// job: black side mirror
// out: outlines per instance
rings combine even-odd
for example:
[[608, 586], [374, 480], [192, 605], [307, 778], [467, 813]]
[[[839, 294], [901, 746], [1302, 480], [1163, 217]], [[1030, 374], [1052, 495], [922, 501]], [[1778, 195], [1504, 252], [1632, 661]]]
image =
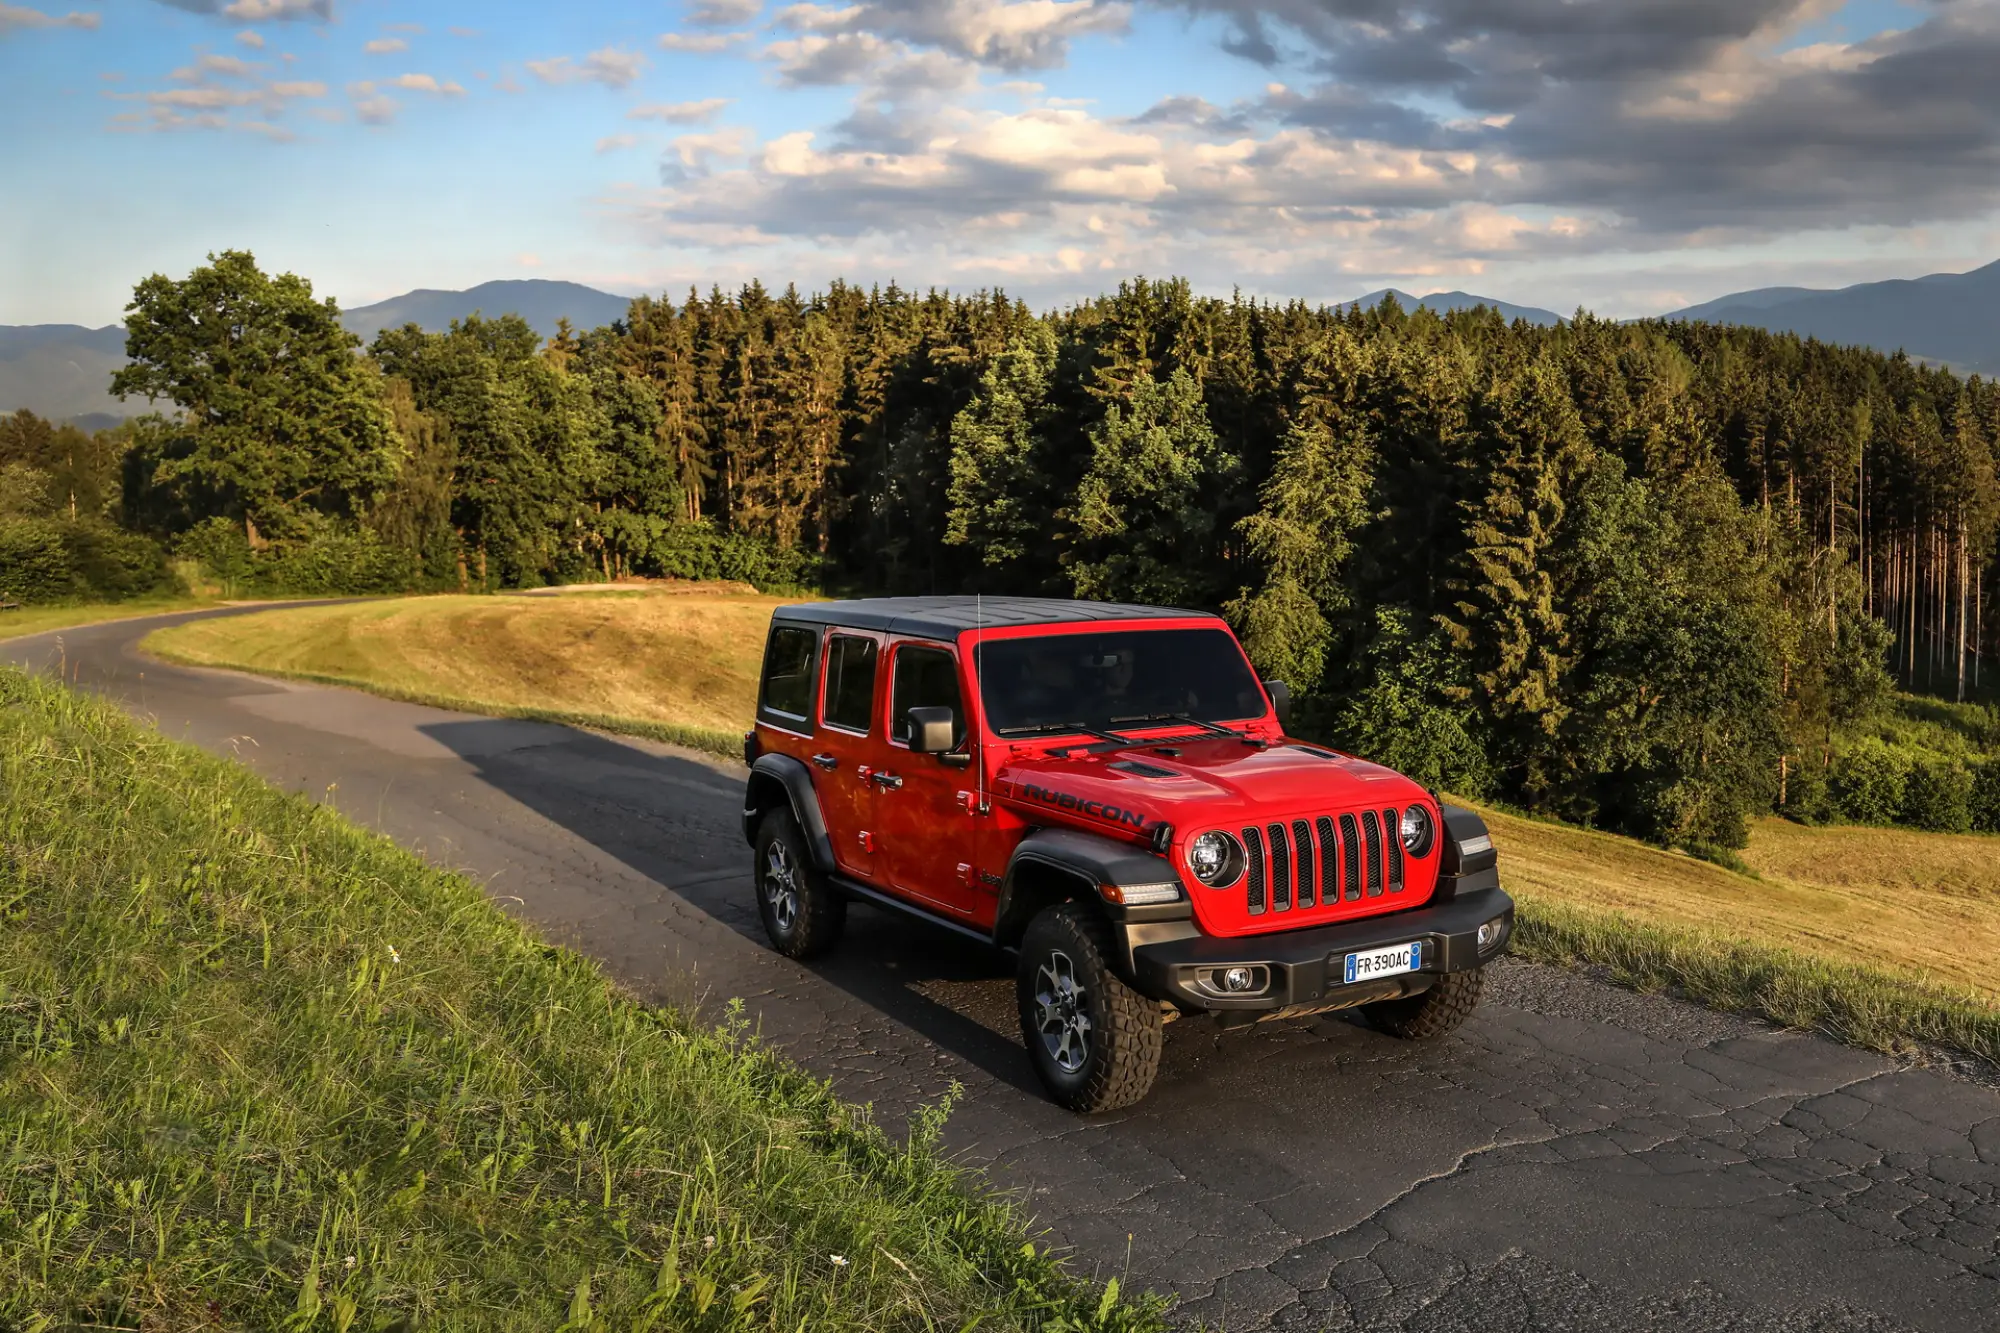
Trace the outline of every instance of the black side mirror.
[[1290, 723], [1292, 698], [1290, 690], [1284, 682], [1273, 680], [1268, 680], [1263, 683], [1272, 703], [1276, 716], [1281, 728], [1288, 728]]
[[910, 748], [914, 753], [942, 754], [952, 749], [955, 718], [954, 710], [946, 706], [918, 706], [907, 709], [907, 716], [911, 725]]

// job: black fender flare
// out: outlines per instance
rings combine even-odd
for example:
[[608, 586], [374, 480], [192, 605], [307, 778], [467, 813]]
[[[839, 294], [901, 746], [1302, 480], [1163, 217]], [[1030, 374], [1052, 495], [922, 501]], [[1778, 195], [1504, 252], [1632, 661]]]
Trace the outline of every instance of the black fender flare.
[[[1186, 887], [1168, 860], [1142, 847], [1099, 835], [1070, 829], [1044, 828], [1029, 832], [1015, 847], [1002, 882], [994, 929], [994, 943], [1007, 948], [1017, 947], [1032, 918], [1051, 903], [1070, 897], [1087, 902], [1120, 929], [1133, 924], [1187, 921], [1193, 914]], [[1128, 886], [1172, 883], [1181, 887], [1181, 897], [1176, 902], [1130, 907], [1106, 901], [1099, 886]]]
[[746, 841], [755, 846], [758, 824], [766, 811], [778, 805], [788, 805], [805, 839], [816, 870], [831, 875], [837, 868], [825, 821], [807, 765], [794, 757], [780, 753], [764, 753], [753, 762], [747, 783], [743, 811], [743, 828]]

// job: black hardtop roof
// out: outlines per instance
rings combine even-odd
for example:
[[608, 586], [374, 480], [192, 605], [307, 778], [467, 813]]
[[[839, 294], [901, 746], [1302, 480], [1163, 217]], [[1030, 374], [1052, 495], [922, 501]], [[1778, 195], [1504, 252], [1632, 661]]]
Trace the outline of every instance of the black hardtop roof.
[[795, 604], [778, 607], [773, 615], [780, 621], [839, 626], [944, 639], [972, 629], [1072, 623], [1089, 623], [1196, 617], [1218, 619], [1210, 613], [1186, 609], [1063, 599], [997, 596], [978, 598], [958, 594], [953, 596], [893, 597]]

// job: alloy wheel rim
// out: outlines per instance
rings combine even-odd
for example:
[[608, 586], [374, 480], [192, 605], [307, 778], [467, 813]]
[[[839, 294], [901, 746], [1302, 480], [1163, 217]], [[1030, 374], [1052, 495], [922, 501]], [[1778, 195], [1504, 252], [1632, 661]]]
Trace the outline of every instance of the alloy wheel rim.
[[780, 932], [789, 933], [798, 917], [799, 895], [796, 873], [785, 845], [781, 842], [773, 841], [767, 851], [764, 881], [765, 896], [770, 907], [774, 923]]
[[1069, 1074], [1076, 1074], [1089, 1061], [1092, 1026], [1087, 1009], [1087, 993], [1076, 977], [1075, 968], [1070, 958], [1062, 950], [1052, 950], [1038, 968], [1035, 997], [1037, 1026], [1045, 1049], [1058, 1068]]

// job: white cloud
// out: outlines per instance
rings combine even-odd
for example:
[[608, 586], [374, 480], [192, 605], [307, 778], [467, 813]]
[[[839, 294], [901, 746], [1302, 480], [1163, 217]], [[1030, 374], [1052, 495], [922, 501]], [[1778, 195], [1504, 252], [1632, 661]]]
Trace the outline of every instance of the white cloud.
[[638, 141], [638, 136], [630, 133], [622, 133], [603, 137], [597, 140], [594, 151], [601, 154], [620, 150], [634, 146]]
[[716, 158], [740, 158], [748, 151], [750, 132], [742, 127], [730, 127], [712, 132], [679, 136], [670, 143], [669, 150], [681, 167], [694, 172], [706, 172]]
[[648, 63], [644, 55], [607, 46], [578, 60], [563, 56], [525, 62], [528, 69], [546, 84], [565, 84], [579, 82], [596, 82], [612, 88], [622, 89], [635, 82]]
[[15, 29], [61, 27], [91, 30], [101, 26], [101, 17], [98, 13], [74, 11], [58, 16], [30, 8], [0, 3], [0, 37]]
[[386, 86], [412, 91], [416, 91], [447, 96], [463, 96], [466, 90], [454, 81], [440, 81], [432, 75], [424, 73], [406, 73], [384, 81]]
[[399, 109], [399, 104], [392, 98], [379, 94], [365, 94], [354, 98], [354, 110], [357, 118], [365, 124], [380, 126], [392, 123]]
[[331, 20], [333, 8], [332, 0], [233, 0], [220, 11], [228, 17], [244, 21], [289, 21], [309, 19]]
[[701, 54], [716, 54], [727, 50], [732, 46], [748, 40], [751, 34], [745, 32], [690, 34], [671, 32], [660, 35], [658, 45], [663, 49], [677, 52]]
[[213, 74], [236, 79], [253, 79], [264, 66], [235, 57], [215, 54], [204, 54], [192, 65], [173, 70], [170, 77], [178, 81], [189, 82], [204, 81]]
[[839, 8], [813, 3], [794, 4], [776, 14], [774, 25], [799, 33], [866, 35], [936, 49], [958, 57], [1009, 70], [1058, 67], [1066, 62], [1070, 40], [1088, 34], [1124, 31], [1129, 25], [1131, 6], [1121, 0], [868, 0]]
[[393, 37], [373, 39], [364, 44], [364, 54], [387, 54], [408, 51], [408, 42], [402, 39]]
[[688, 102], [640, 105], [627, 112], [627, 118], [635, 120], [657, 120], [669, 123], [703, 123], [711, 120], [731, 103], [731, 98], [715, 97]]
[[687, 22], [698, 26], [725, 27], [747, 23], [756, 17], [762, 7], [762, 0], [691, 0], [687, 8]]
[[252, 49], [263, 49], [266, 40], [259, 34], [253, 30], [245, 30], [235, 34], [235, 39], [239, 44]]

